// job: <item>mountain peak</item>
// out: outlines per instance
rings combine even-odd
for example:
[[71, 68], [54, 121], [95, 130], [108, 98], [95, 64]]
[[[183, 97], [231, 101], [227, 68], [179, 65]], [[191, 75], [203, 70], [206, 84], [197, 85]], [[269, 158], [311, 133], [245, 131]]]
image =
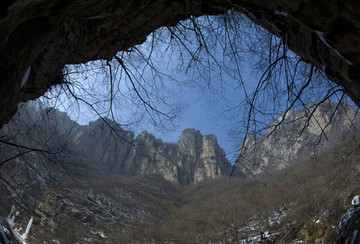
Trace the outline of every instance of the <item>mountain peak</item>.
[[[211, 179], [229, 175], [232, 167], [226, 158], [224, 151], [218, 144], [215, 135], [202, 135], [199, 130], [187, 129], [183, 131], [177, 143], [165, 143], [150, 133], [144, 131], [134, 138], [134, 132], [122, 129], [120, 125], [108, 118], [101, 118], [86, 125], [80, 125], [70, 120], [67, 115], [54, 109], [47, 113], [48, 121], [46, 126], [52, 130], [51, 135], [54, 139], [54, 144], [65, 145], [72, 149], [70, 153], [65, 153], [61, 157], [68, 166], [68, 172], [87, 178], [101, 177], [111, 175], [125, 176], [130, 177], [140, 175], [160, 175], [171, 181], [186, 185], [200, 182], [207, 179]], [[39, 123], [35, 117], [21, 118], [24, 124], [37, 127], [40, 132], [44, 123]], [[46, 138], [40, 138], [47, 135], [38, 134], [39, 141], [47, 141]]]
[[84, 154], [89, 158], [85, 160], [88, 166], [96, 171], [96, 175], [116, 174], [125, 176], [129, 176], [153, 174], [162, 175], [165, 179], [185, 185], [200, 182], [206, 179], [216, 178], [230, 174], [231, 165], [226, 158], [224, 151], [218, 144], [215, 135], [210, 135], [203, 136], [199, 130], [191, 129], [185, 129], [180, 136], [178, 143], [165, 143], [160, 139], [156, 138], [153, 134], [144, 131], [137, 136], [134, 141], [132, 132], [121, 130], [121, 135], [129, 139], [129, 143], [123, 141], [107, 127], [116, 123], [108, 121], [106, 126], [94, 126], [99, 124], [103, 125], [102, 121], [95, 121], [85, 129], [80, 129], [76, 138], [77, 142], [87, 142], [85, 143], [75, 143], [77, 151]]

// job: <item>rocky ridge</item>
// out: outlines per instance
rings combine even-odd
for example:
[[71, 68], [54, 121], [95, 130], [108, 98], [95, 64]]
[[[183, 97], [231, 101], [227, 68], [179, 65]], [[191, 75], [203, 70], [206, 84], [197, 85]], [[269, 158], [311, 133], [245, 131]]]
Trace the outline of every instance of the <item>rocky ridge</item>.
[[338, 142], [353, 139], [359, 135], [360, 121], [358, 111], [353, 107], [347, 104], [338, 104], [327, 100], [319, 105], [315, 103], [309, 104], [301, 110], [292, 109], [287, 112], [282, 114], [268, 126], [266, 133], [262, 136], [258, 136], [254, 134], [248, 134], [242, 155], [243, 160], [239, 164], [240, 171], [248, 176], [254, 176], [274, 173], [277, 171], [285, 168], [294, 162], [309, 158], [314, 155], [323, 151]]
[[[151, 134], [144, 131], [135, 138], [133, 132], [124, 130], [114, 122], [100, 119], [86, 126], [81, 126], [72, 136], [73, 140], [72, 142], [78, 154], [84, 155], [84, 161], [91, 170], [87, 173], [97, 175], [118, 174], [124, 176], [129, 176], [155, 174], [162, 175], [165, 179], [185, 185], [200, 182], [206, 179], [218, 178], [224, 175], [229, 175], [231, 170], [231, 166], [225, 156], [225, 151], [218, 145], [215, 135], [209, 135], [203, 136], [198, 130], [192, 129], [187, 129], [183, 131], [179, 140], [177, 143], [165, 143]], [[111, 123], [111, 127], [107, 126]]]
[[[226, 172], [229, 168], [222, 169], [221, 159], [224, 151], [217, 145], [215, 136], [203, 136], [200, 132], [193, 129], [185, 130], [177, 143], [165, 143], [145, 131], [135, 138], [133, 132], [124, 130], [112, 120], [100, 119], [85, 126], [81, 126], [70, 120], [66, 114], [53, 109], [47, 109], [41, 112], [26, 109], [30, 117], [26, 124], [21, 116], [14, 119], [15, 124], [9, 124], [2, 131], [2, 138], [20, 135], [14, 142], [21, 143], [21, 135], [30, 133], [34, 139], [23, 141], [27, 145], [34, 147], [42, 142], [58, 152], [57, 156], [68, 164], [60, 168], [58, 164], [44, 170], [41, 166], [47, 158], [37, 157], [33, 154], [26, 158], [27, 154], [11, 164], [8, 169], [3, 167], [0, 173], [13, 172], [9, 176], [24, 180], [26, 170], [30, 178], [22, 185], [28, 185], [20, 190], [29, 193], [29, 197], [36, 198], [36, 216], [30, 239], [31, 243], [70, 243], [75, 239], [80, 243], [115, 243], [126, 238], [125, 243], [131, 243], [134, 239], [146, 242], [162, 238], [167, 232], [145, 231], [148, 226], [169, 222], [170, 229], [174, 229], [171, 222], [177, 219], [179, 215], [171, 215], [188, 204], [189, 196], [195, 197], [201, 193], [206, 197], [189, 216], [201, 213], [190, 228], [198, 228], [204, 216], [210, 212], [219, 214], [217, 223], [226, 220], [225, 228], [234, 228], [235, 234], [245, 242], [243, 231], [251, 227], [256, 231], [249, 233], [254, 240], [261, 239], [258, 229], [264, 231], [265, 226], [258, 226], [245, 211], [245, 222], [248, 226], [242, 229], [238, 218], [231, 220], [242, 196], [238, 200], [234, 200], [235, 208], [231, 210], [228, 205], [236, 192], [246, 191], [248, 183], [236, 180], [237, 187], [235, 191], [233, 186], [216, 190], [200, 191], [207, 183], [217, 185], [220, 181], [203, 182], [213, 176], [219, 178], [221, 172]], [[295, 167], [287, 167], [297, 159], [308, 157], [314, 153], [331, 148], [331, 157], [341, 166], [345, 154], [345, 162], [358, 143], [358, 139], [348, 148], [349, 142], [336, 143], [357, 135], [356, 129], [359, 125], [358, 112], [349, 105], [327, 101], [318, 106], [311, 103], [302, 110], [293, 109], [283, 114], [269, 126], [267, 133], [261, 138], [251, 135], [248, 140], [247, 160], [252, 157], [261, 165], [255, 175], [261, 175], [265, 172], [273, 172], [286, 166], [285, 171], [277, 172], [291, 178], [287, 171], [291, 172]], [[286, 213], [275, 219], [275, 233], [267, 238], [281, 238], [280, 233], [286, 234], [292, 225], [276, 225], [286, 218]], [[47, 170], [58, 174], [53, 174], [61, 183], [56, 186], [48, 184]], [[18, 217], [18, 226], [25, 226], [30, 217], [22, 214]], [[219, 198], [223, 201], [221, 205], [225, 208], [221, 211], [205, 211], [209, 206], [219, 206]], [[267, 209], [263, 205], [263, 211], [269, 211], [266, 216], [281, 208], [275, 200], [274, 208]], [[186, 188], [173, 182], [178, 182], [182, 184], [203, 183], [194, 185], [198, 190], [192, 192], [191, 187]], [[67, 172], [81, 176], [83, 180], [69, 181]], [[219, 197], [210, 204], [210, 199], [224, 192], [229, 192], [227, 197]], [[300, 231], [296, 238], [301, 240], [310, 238]], [[216, 225], [217, 235], [231, 233], [231, 231], [223, 231]], [[178, 239], [180, 243], [184, 241], [184, 233], [180, 232]], [[267, 182], [264, 187], [266, 193], [272, 195]], [[284, 197], [292, 194], [281, 194], [280, 201], [283, 207]], [[14, 169], [20, 168], [18, 164], [30, 166], [20, 171]], [[313, 157], [309, 165], [317, 165], [317, 160]], [[225, 219], [223, 213], [226, 209], [231, 212]], [[73, 166], [79, 160], [85, 167]], [[191, 230], [198, 235], [204, 230], [199, 229]], [[0, 206], [4, 206], [5, 199], [0, 199]], [[254, 216], [258, 216], [258, 209], [254, 209]], [[189, 240], [193, 240], [195, 235], [189, 234]], [[249, 191], [250, 200], [255, 192]], [[68, 147], [61, 146], [65, 142], [69, 143]], [[333, 180], [333, 174], [328, 174], [329, 179]], [[139, 237], [138, 229], [145, 239]], [[263, 195], [259, 194], [259, 200], [263, 199]], [[319, 178], [317, 172], [313, 178]], [[184, 220], [187, 226], [190, 221]], [[49, 137], [41, 138], [44, 134]], [[40, 195], [39, 188], [43, 190]], [[322, 159], [326, 162], [331, 160]], [[356, 175], [352, 178], [358, 179]]]
[[[3, 183], [0, 187], [0, 194], [5, 197], [0, 198], [0, 216], [7, 216], [13, 204], [22, 207], [14, 228], [23, 229], [35, 210], [36, 216], [30, 239], [30, 243], [51, 243], [55, 242], [68, 243], [80, 237], [82, 243], [96, 242], [107, 243], [115, 243], [102, 235], [117, 236], [118, 232], [141, 225], [160, 222], [173, 209], [183, 204], [181, 194], [183, 186], [196, 183], [230, 174], [231, 166], [225, 156], [224, 152], [217, 143], [216, 137], [212, 135], [203, 136], [200, 132], [194, 129], [185, 129], [177, 143], [165, 143], [150, 133], [144, 132], [135, 137], [133, 132], [124, 130], [116, 123], [108, 119], [100, 119], [84, 126], [80, 125], [73, 121], [64, 113], [52, 108], [43, 109], [25, 104], [8, 124], [0, 131], [2, 142], [1, 165], [0, 176], [7, 182], [16, 187], [16, 191]], [[31, 207], [31, 212], [27, 211], [25, 206]]]
[[[106, 118], [101, 118], [87, 125], [82, 126], [71, 120], [66, 114], [55, 109], [31, 112], [31, 108], [27, 107], [12, 122], [5, 126], [2, 132], [5, 140], [32, 148], [42, 152], [38, 160], [50, 167], [51, 174], [57, 179], [66, 178], [66, 173], [86, 178], [97, 178], [109, 175], [115, 175], [131, 177], [138, 175], [148, 175], [153, 174], [162, 175], [165, 179], [185, 185], [193, 183], [198, 183], [204, 180], [229, 175], [232, 167], [226, 158], [224, 150], [219, 146], [214, 135], [203, 136], [197, 129], [185, 129], [177, 143], [166, 143], [145, 131], [134, 138], [134, 132], [121, 129], [120, 125]], [[34, 165], [36, 160], [28, 158], [27, 167], [42, 172], [42, 164]], [[55, 152], [54, 162], [59, 166], [53, 171], [49, 165], [53, 165], [47, 152]], [[5, 147], [8, 153], [3, 155], [5, 159], [13, 156], [12, 147]], [[44, 172], [40, 178], [46, 178]]]

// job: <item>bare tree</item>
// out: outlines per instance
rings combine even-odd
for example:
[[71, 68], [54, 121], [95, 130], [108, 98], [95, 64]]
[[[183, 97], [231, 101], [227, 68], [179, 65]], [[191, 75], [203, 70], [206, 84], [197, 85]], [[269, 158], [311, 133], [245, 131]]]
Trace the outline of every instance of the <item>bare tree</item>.
[[[220, 116], [228, 117], [229, 125], [224, 125], [235, 129], [230, 132], [238, 142], [239, 157], [233, 159], [236, 163], [240, 160], [248, 134], [263, 134], [269, 129], [268, 125], [285, 111], [283, 119], [291, 109], [303, 107], [307, 104], [313, 102], [320, 104], [329, 99], [339, 103], [349, 101], [343, 88], [330, 82], [321, 71], [288, 49], [286, 37], [275, 35], [255, 24], [241, 13], [230, 10], [225, 15], [213, 16], [193, 17], [174, 26], [161, 28], [150, 35], [144, 44], [119, 53], [110, 62], [98, 61], [82, 65], [68, 67], [65, 72], [65, 84], [61, 86], [68, 98], [72, 97], [77, 101], [88, 106], [98, 115], [111, 118], [119, 122], [122, 126], [139, 125], [150, 122], [162, 130], [171, 128], [178, 115], [181, 114], [181, 104], [175, 99], [177, 90], [185, 86], [195, 89], [207, 96], [220, 100], [223, 107], [217, 107]], [[317, 109], [316, 105], [308, 112], [310, 120]], [[283, 121], [279, 121], [278, 125], [272, 125], [274, 132]], [[244, 79], [254, 78], [250, 81]], [[239, 117], [233, 118], [237, 113]]]
[[[41, 106], [34, 104], [23, 104], [19, 106], [19, 112], [15, 115], [10, 123], [4, 126], [0, 132], [0, 146], [1, 150], [0, 159], [0, 178], [1, 180], [0, 191], [4, 197], [0, 198], [0, 204], [5, 212], [9, 209], [9, 205], [13, 204], [17, 202], [30, 210], [36, 203], [36, 199], [41, 195], [41, 190], [54, 184], [65, 176], [73, 176], [77, 174], [76, 168], [83, 167], [81, 163], [76, 163], [76, 155], [72, 150], [69, 141], [74, 124], [68, 122], [66, 125], [62, 118], [53, 114], [56, 110], [49, 108], [42, 110]], [[74, 160], [69, 160], [69, 156], [74, 157]]]
[[[230, 125], [236, 129], [231, 132], [239, 142], [238, 147], [239, 156], [235, 159], [235, 165], [241, 160], [246, 140], [250, 134], [263, 134], [268, 128], [268, 124], [285, 111], [284, 116], [293, 108], [302, 107], [310, 102], [321, 103], [330, 98], [340, 102], [346, 99], [345, 92], [342, 88], [329, 82], [322, 72], [289, 50], [285, 38], [276, 36], [256, 25], [239, 12], [231, 10], [224, 15], [195, 17], [180, 22], [175, 26], [161, 28], [151, 34], [143, 45], [132, 47], [115, 55], [111, 61], [100, 60], [84, 64], [68, 66], [63, 70], [62, 81], [41, 99], [53, 107], [61, 107], [72, 113], [86, 108], [103, 119], [107, 117], [117, 121], [122, 126], [137, 126], [149, 123], [163, 130], [171, 128], [181, 113], [182, 104], [179, 104], [177, 91], [185, 86], [197, 90], [205, 95], [216, 97], [225, 107], [220, 108], [220, 116], [229, 117]], [[59, 151], [49, 147], [51, 140], [39, 142], [32, 141], [31, 146], [14, 141], [21, 131], [13, 133], [13, 138], [2, 139], [2, 143], [17, 150], [15, 154], [3, 154], [1, 167], [19, 158], [32, 157], [24, 161], [34, 160], [33, 154], [41, 154], [43, 158], [56, 162], [59, 158]], [[245, 78], [247, 73], [256, 78], [256, 84], [248, 82]], [[308, 111], [311, 118], [317, 108], [316, 106]], [[272, 126], [274, 131], [283, 121]], [[238, 118], [232, 117], [235, 113], [239, 114]], [[9, 181], [3, 178], [4, 185]]]

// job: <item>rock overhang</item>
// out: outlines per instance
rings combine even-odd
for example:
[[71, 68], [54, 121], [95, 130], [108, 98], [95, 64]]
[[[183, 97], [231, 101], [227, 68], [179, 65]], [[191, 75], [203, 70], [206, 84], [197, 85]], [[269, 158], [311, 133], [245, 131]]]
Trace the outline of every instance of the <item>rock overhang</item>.
[[355, 0], [306, 2], [298, 0], [292, 1], [271, 0], [263, 1], [223, 1], [219, 0], [205, 1], [166, 1], [162, 0], [150, 1], [106, 1], [100, 2], [93, 0], [86, 1], [76, 0], [63, 1], [59, 0], [18, 0], [13, 2], [4, 1], [0, 19], [0, 48], [2, 52], [0, 69], [1, 73], [0, 94], [2, 98], [0, 105], [0, 126], [6, 123], [16, 111], [18, 103], [39, 97], [47, 91], [50, 87], [63, 81], [62, 70], [66, 64], [77, 64], [99, 59], [111, 59], [117, 52], [142, 43], [150, 33], [163, 26], [173, 26], [178, 22], [193, 16], [222, 14], [231, 8], [247, 15], [250, 19], [278, 36], [285, 38], [290, 49], [306, 60], [325, 72], [329, 79], [342, 86], [357, 105], [360, 105], [360, 23], [360, 3]]

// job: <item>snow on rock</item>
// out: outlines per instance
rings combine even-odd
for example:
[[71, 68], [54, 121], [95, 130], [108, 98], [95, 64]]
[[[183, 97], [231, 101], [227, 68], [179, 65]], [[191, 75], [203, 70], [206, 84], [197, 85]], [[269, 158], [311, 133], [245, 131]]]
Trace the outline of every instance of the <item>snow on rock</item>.
[[287, 213], [290, 209], [285, 207], [281, 207], [279, 210], [273, 211], [272, 215], [268, 218], [268, 222], [269, 226], [273, 226], [275, 224], [280, 224], [282, 219], [287, 215]]

